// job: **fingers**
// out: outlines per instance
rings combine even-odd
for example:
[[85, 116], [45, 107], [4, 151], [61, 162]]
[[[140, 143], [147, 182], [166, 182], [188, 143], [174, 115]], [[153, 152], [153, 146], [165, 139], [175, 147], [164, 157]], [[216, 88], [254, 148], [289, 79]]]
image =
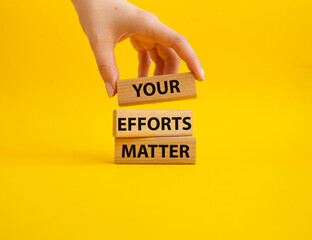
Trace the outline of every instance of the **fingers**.
[[156, 47], [159, 56], [164, 62], [164, 67], [163, 74], [174, 74], [179, 72], [180, 62], [180, 58], [175, 52], [173, 49], [157, 44]]
[[152, 59], [155, 64], [154, 76], [166, 74], [171, 74], [178, 73], [180, 64], [180, 59], [176, 53], [171, 49], [167, 47], [157, 44], [156, 43], [156, 48], [153, 49], [149, 51]]
[[98, 40], [90, 41], [90, 42], [92, 49], [94, 53], [100, 74], [105, 83], [108, 96], [112, 97], [116, 94], [117, 90], [116, 83], [119, 77], [119, 72], [117, 67], [116, 64], [114, 52], [114, 45], [113, 41], [109, 41], [108, 39], [96, 39]]
[[165, 63], [163, 59], [159, 56], [157, 49], [156, 48], [151, 50], [150, 51], [150, 55], [152, 59], [155, 64], [154, 76], [160, 75], [164, 74]]
[[194, 51], [184, 36], [181, 35], [162, 23], [158, 21], [145, 21], [140, 24], [143, 24], [143, 33], [162, 45], [173, 49], [178, 55], [181, 59], [185, 61], [188, 67], [194, 74], [197, 80], [204, 80], [204, 73], [201, 67], [200, 62]]
[[138, 54], [139, 63], [138, 76], [139, 77], [147, 77], [149, 72], [150, 64], [151, 64], [150, 55], [148, 51], [140, 51]]

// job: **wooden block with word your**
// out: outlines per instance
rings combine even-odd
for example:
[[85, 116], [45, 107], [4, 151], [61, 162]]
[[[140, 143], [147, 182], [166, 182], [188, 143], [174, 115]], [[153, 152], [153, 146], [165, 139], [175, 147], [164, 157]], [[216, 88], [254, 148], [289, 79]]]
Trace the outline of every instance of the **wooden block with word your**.
[[120, 80], [117, 81], [117, 87], [119, 106], [125, 106], [160, 102], [178, 100], [196, 98], [197, 96], [196, 86], [194, 74], [190, 72], [188, 73], [174, 74], [149, 77], [138, 78], [134, 79]]
[[191, 136], [193, 133], [193, 114], [191, 110], [115, 110], [113, 113], [113, 133], [114, 137], [141, 137], [164, 136]]
[[195, 164], [196, 160], [196, 137], [155, 137], [153, 138], [115, 138], [115, 163], [127, 163], [162, 164]]

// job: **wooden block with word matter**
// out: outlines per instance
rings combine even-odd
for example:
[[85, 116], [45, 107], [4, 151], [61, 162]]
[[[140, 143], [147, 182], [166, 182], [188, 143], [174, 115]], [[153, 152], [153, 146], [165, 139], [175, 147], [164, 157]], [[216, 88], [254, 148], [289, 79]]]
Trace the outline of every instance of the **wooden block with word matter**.
[[115, 163], [119, 163], [156, 164], [195, 164], [196, 160], [196, 137], [155, 137], [153, 138], [115, 138]]
[[115, 110], [113, 114], [113, 133], [114, 137], [141, 137], [164, 136], [191, 136], [193, 132], [193, 115], [192, 111], [188, 110]]
[[178, 100], [196, 98], [197, 96], [196, 86], [194, 74], [190, 72], [188, 73], [174, 74], [149, 77], [138, 78], [134, 79], [120, 80], [117, 81], [117, 87], [119, 106], [125, 106], [160, 102]]

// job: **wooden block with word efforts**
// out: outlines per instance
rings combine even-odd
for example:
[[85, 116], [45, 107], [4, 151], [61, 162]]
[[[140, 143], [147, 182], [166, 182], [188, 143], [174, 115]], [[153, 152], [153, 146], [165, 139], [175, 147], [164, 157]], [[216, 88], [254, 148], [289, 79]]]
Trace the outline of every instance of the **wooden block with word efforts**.
[[174, 74], [166, 75], [162, 75], [151, 77], [135, 78], [137, 79], [117, 80], [117, 87], [119, 106], [125, 106], [160, 102], [178, 100], [196, 98], [197, 96], [196, 86], [194, 74], [190, 72], [188, 73]]
[[196, 160], [196, 137], [154, 137], [152, 138], [115, 138], [115, 163], [139, 163], [150, 164], [195, 164]]
[[113, 114], [113, 133], [114, 137], [140, 137], [163, 136], [191, 136], [193, 132], [193, 114], [191, 110], [115, 110]]

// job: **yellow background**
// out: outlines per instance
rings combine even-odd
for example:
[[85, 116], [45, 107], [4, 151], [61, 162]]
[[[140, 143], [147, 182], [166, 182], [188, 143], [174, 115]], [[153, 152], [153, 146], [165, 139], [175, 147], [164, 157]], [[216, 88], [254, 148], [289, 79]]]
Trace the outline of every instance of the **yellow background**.
[[[0, 239], [136, 239], [311, 239], [312, 121], [312, 4], [310, 0], [206, 1], [166, 0], [132, 1], [135, 5], [159, 15], [160, 20], [187, 37], [200, 59], [206, 74], [206, 83], [197, 82], [198, 98], [194, 100], [129, 107], [122, 109], [193, 109], [195, 135], [197, 139], [197, 162], [196, 166], [132, 165], [114, 165], [114, 140], [112, 136], [112, 111], [118, 109], [117, 98], [108, 99], [87, 40], [82, 31], [70, 0], [62, 1], [40, 0], [18, 1], [1, 0], [0, 7], [0, 235]], [[116, 52], [121, 79], [137, 77], [137, 57], [128, 40], [118, 45]], [[186, 72], [187, 68], [183, 65], [180, 72]]]

